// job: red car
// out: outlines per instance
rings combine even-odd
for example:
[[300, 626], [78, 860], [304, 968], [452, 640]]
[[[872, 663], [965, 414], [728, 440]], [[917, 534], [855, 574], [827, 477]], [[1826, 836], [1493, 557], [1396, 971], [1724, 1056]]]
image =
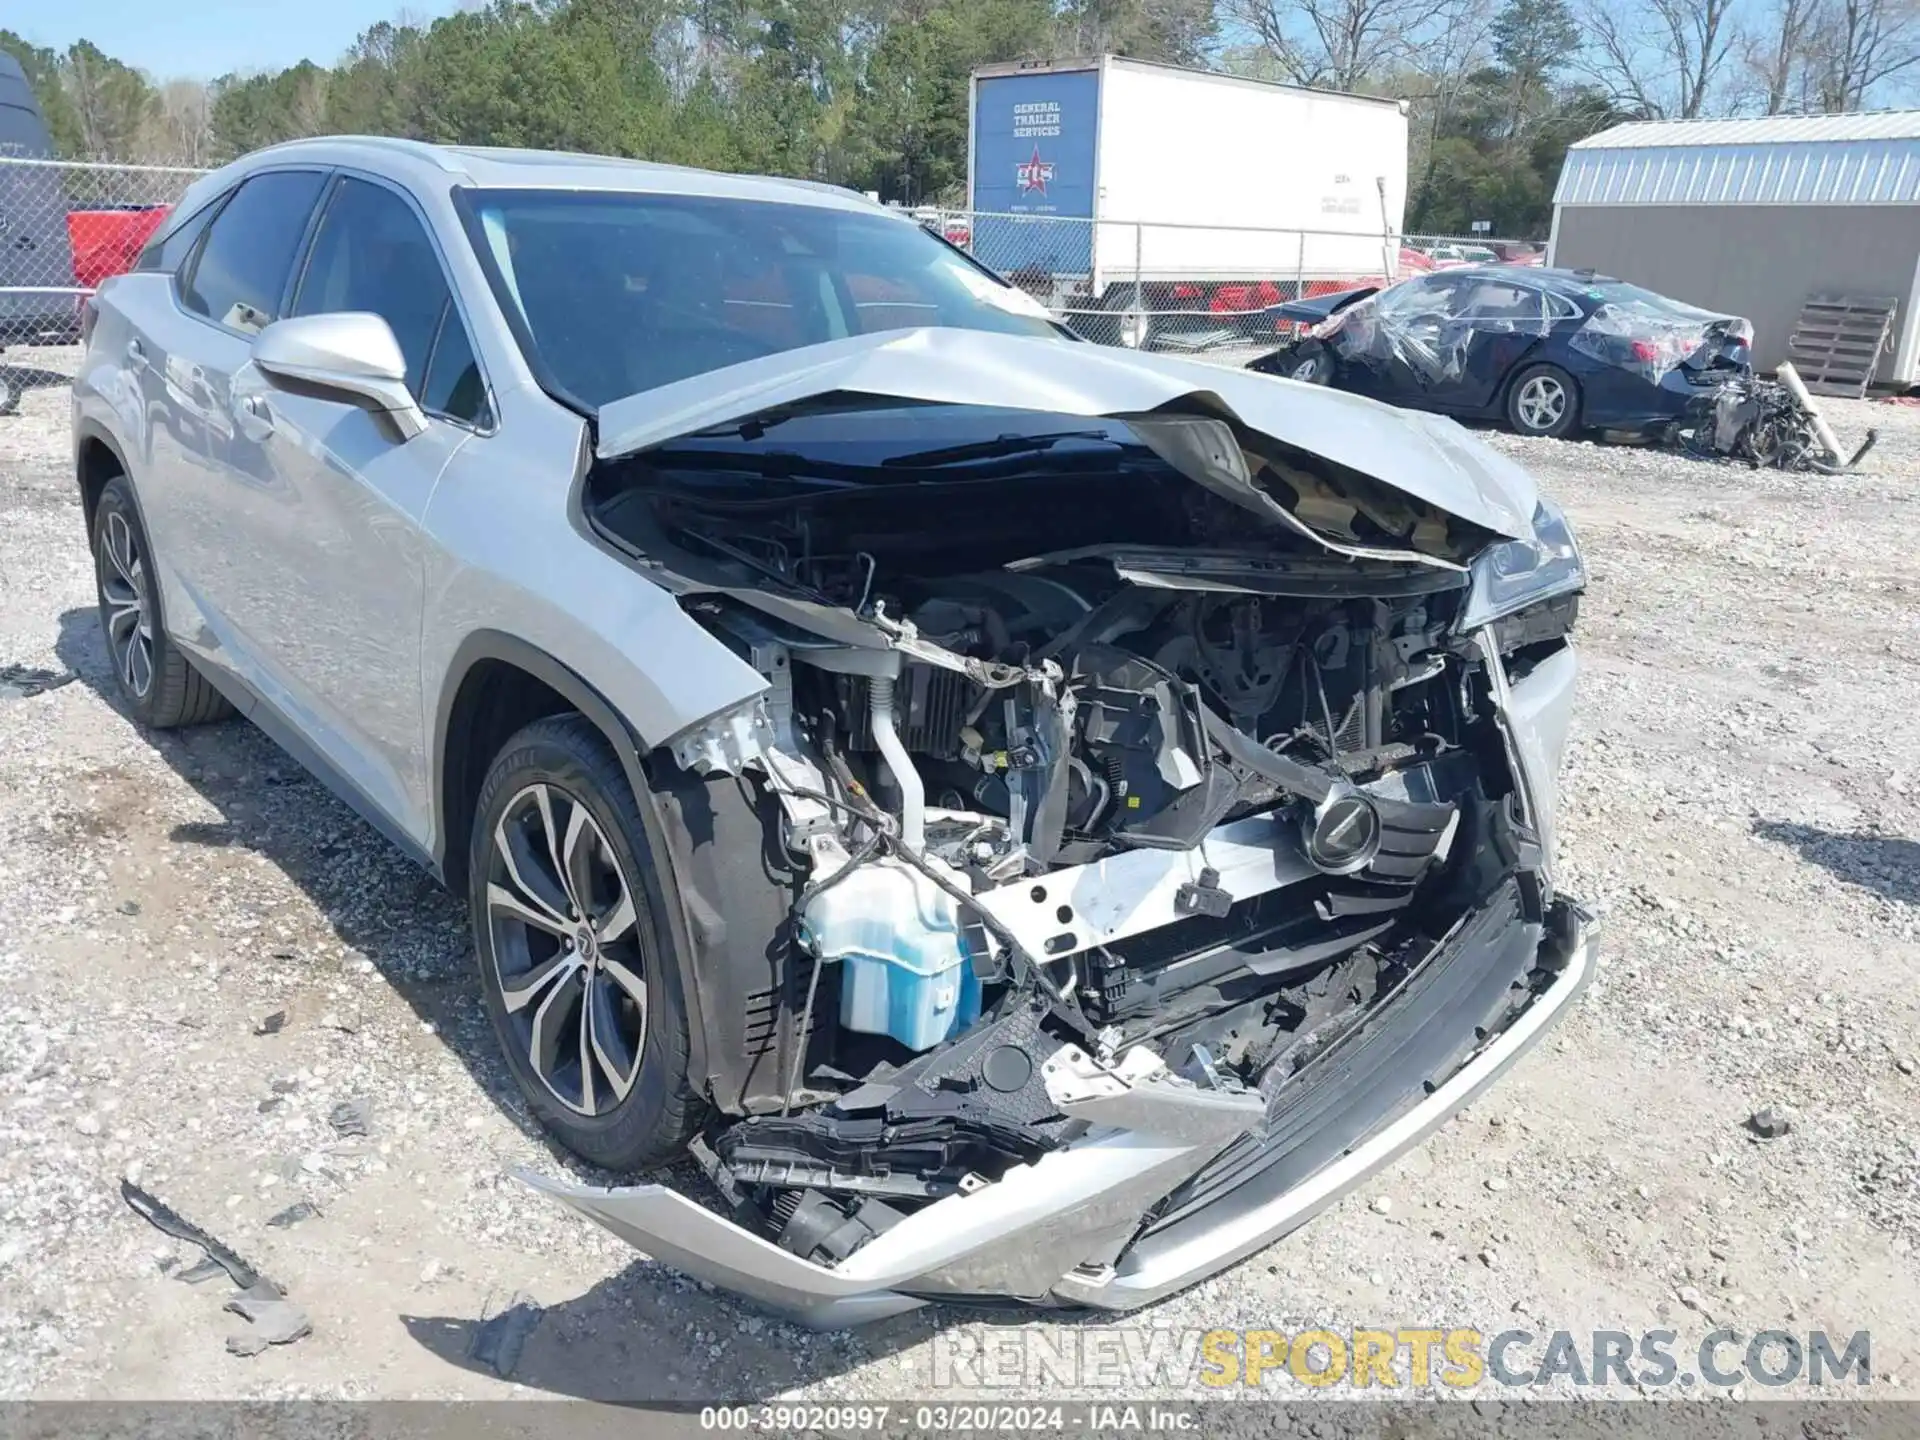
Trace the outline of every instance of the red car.
[[73, 210], [66, 215], [76, 285], [94, 290], [105, 278], [131, 270], [144, 246], [170, 212], [171, 206], [159, 205]]

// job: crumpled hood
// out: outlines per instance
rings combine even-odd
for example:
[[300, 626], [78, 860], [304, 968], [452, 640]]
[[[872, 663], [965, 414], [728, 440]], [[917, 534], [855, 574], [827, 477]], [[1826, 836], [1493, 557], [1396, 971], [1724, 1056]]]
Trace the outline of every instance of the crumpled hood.
[[598, 410], [598, 456], [614, 459], [690, 433], [833, 393], [1094, 417], [1134, 417], [1177, 405], [1215, 414], [1251, 432], [1323, 457], [1490, 532], [1511, 538], [1530, 538], [1538, 491], [1527, 472], [1448, 418], [1399, 409], [1358, 396], [1218, 365], [1068, 341], [945, 328], [920, 328], [853, 337], [789, 351], [712, 371], [609, 403]]

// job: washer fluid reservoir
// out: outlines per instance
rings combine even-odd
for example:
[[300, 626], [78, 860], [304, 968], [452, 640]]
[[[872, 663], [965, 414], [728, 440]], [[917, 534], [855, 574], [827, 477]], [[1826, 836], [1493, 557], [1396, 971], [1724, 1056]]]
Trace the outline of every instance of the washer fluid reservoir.
[[981, 995], [958, 902], [920, 872], [897, 860], [883, 858], [863, 866], [812, 900], [803, 917], [806, 936], [821, 959], [843, 965], [839, 1022], [855, 1032], [887, 1035], [913, 1051], [924, 1051], [941, 1043], [979, 1018]]

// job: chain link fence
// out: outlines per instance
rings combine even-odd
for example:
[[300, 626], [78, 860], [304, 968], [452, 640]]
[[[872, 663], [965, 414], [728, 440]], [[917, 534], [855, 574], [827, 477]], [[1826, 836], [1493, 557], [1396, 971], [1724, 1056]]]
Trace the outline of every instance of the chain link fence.
[[77, 339], [80, 301], [108, 276], [131, 268], [148, 239], [202, 170], [183, 167], [56, 161], [0, 152], [0, 343], [61, 342]]

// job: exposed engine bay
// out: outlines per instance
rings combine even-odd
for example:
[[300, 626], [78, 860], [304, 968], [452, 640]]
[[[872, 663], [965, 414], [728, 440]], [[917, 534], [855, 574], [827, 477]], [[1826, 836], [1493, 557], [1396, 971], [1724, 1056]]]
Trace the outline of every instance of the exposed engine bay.
[[[671, 750], [685, 809], [718, 803], [692, 788], [724, 780], [778, 835], [761, 875], [777, 939], [749, 957], [762, 970], [712, 1001], [742, 1007], [749, 1073], [695, 1151], [742, 1226], [819, 1265], [840, 1262], [930, 1202], [980, 1189], [1087, 1131], [1057, 1103], [1063, 1066], [1087, 1081], [1157, 1063], [1175, 1084], [1274, 1112], [1294, 1078], [1411, 982], [1439, 942], [1500, 890], [1536, 925], [1550, 900], [1538, 824], [1495, 698], [1504, 678], [1562, 650], [1576, 610], [1571, 596], [1463, 634], [1469, 558], [1487, 539], [1446, 516], [1300, 458], [1275, 459], [1260, 478], [1277, 514], [1190, 482], [1151, 447], [1098, 429], [950, 447], [897, 466], [834, 466], [719, 442], [652, 451], [598, 474], [588, 510], [599, 531], [663, 570], [687, 609], [768, 680], [757, 704], [679, 737]], [[714, 892], [731, 925], [749, 904]]]

